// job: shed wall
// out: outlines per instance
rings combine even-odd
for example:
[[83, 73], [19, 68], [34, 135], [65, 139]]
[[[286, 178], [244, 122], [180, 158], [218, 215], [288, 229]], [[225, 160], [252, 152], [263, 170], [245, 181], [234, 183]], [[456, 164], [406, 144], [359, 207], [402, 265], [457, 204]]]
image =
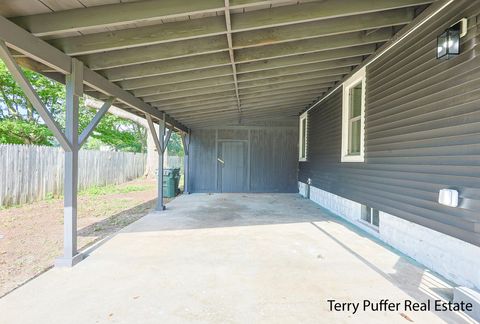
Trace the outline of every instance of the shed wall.
[[[323, 102], [309, 112], [308, 131], [308, 162], [300, 162], [299, 181], [306, 183], [308, 178], [312, 178], [312, 185], [321, 189], [472, 243], [480, 246], [480, 64], [479, 45], [480, 34], [476, 17], [480, 14], [480, 3], [476, 1], [458, 1], [366, 68], [365, 163], [341, 163], [342, 88], [338, 90]], [[469, 33], [462, 40], [461, 55], [451, 60], [437, 60], [435, 56], [437, 35], [463, 17], [469, 17]], [[444, 206], [437, 203], [438, 193], [441, 188], [454, 188], [459, 191], [461, 200], [458, 209]]]
[[243, 141], [248, 146], [247, 155], [247, 192], [298, 192], [297, 181], [298, 164], [297, 160], [298, 144], [298, 130], [296, 126], [292, 127], [236, 127], [197, 129], [192, 132], [191, 152], [190, 187], [193, 192], [221, 192], [221, 181], [218, 170], [220, 166], [217, 160], [219, 156], [219, 145], [225, 141]]

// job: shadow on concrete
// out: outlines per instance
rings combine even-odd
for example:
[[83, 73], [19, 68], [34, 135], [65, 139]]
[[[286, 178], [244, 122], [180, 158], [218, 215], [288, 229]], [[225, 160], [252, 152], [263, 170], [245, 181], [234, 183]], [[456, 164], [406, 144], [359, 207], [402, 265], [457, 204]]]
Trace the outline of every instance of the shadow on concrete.
[[[180, 197], [168, 205], [167, 210], [162, 212], [152, 212], [141, 220], [125, 228], [124, 233], [189, 230], [241, 226], [252, 226], [301, 223], [309, 223], [327, 237], [375, 272], [411, 297], [415, 300], [424, 302], [428, 300], [438, 299], [451, 300], [452, 284], [441, 276], [432, 272], [411, 258], [381, 241], [376, 237], [309, 200], [304, 198], [297, 194], [193, 194], [184, 197]], [[373, 241], [398, 256], [394, 271], [386, 271], [375, 264], [375, 260], [370, 260], [360, 248], [351, 242], [331, 233], [321, 226], [321, 222], [333, 222], [341, 225], [360, 236]], [[442, 318], [457, 323], [466, 322], [462, 315], [455, 313], [437, 314]], [[389, 298], [387, 296], [378, 299]]]
[[[79, 253], [83, 254], [86, 259], [90, 254], [121, 232], [124, 228], [146, 216], [154, 210], [157, 199], [153, 199], [128, 209], [120, 212], [98, 222], [89, 225], [77, 231], [77, 236], [88, 237], [96, 237], [93, 241], [79, 249]], [[175, 198], [170, 199], [164, 199], [164, 204], [166, 204]]]
[[152, 232], [174, 230], [184, 230], [214, 228], [242, 226], [272, 225], [276, 224], [305, 223], [327, 221], [327, 217], [322, 208], [297, 194], [285, 194], [281, 193], [267, 194], [263, 193], [247, 194], [192, 194], [178, 197], [167, 205], [166, 211], [152, 212], [141, 221], [126, 227], [125, 232]]
[[129, 209], [120, 212], [102, 220], [98, 222], [89, 225], [79, 230], [76, 235], [84, 237], [96, 236], [100, 239], [119, 231], [126, 226], [136, 221], [147, 214], [152, 211], [155, 205], [156, 199], [151, 200], [146, 202], [135, 206]]

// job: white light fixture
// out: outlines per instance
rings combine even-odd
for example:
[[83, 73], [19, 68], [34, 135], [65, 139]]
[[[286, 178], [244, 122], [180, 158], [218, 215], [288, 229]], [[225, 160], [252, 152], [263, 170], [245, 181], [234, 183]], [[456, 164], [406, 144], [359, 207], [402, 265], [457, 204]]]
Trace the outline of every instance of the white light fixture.
[[443, 205], [451, 207], [457, 207], [458, 205], [459, 198], [458, 197], [458, 191], [453, 189], [442, 189], [439, 191], [439, 195], [438, 202]]

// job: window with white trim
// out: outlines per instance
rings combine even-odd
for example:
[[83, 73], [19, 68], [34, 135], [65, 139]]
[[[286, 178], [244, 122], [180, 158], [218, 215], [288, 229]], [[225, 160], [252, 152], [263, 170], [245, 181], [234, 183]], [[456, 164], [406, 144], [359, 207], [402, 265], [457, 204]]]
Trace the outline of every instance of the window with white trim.
[[363, 69], [357, 72], [343, 84], [342, 118], [342, 151], [341, 162], [364, 162], [364, 131], [365, 109], [365, 67]]
[[299, 135], [299, 161], [307, 161], [307, 142], [308, 120], [308, 112], [306, 112], [300, 116]]

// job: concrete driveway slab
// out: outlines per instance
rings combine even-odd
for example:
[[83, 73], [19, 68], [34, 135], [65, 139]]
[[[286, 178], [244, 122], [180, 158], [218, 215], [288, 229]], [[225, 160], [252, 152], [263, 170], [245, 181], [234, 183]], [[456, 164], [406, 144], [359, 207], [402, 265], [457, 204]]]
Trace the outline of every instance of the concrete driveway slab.
[[127, 227], [93, 251], [84, 261], [70, 269], [54, 268], [0, 299], [0, 323], [281, 323], [464, 323], [469, 319], [456, 312], [438, 312], [404, 311], [403, 306], [397, 311], [375, 311], [358, 309], [354, 314], [352, 306], [342, 311], [331, 311], [328, 299], [341, 303], [362, 303], [366, 300], [375, 304], [386, 298], [391, 302], [421, 302], [448, 297], [452, 290], [451, 284], [330, 214], [315, 204], [295, 194], [194, 194], [179, 197], [169, 204], [165, 212], [152, 213]]

